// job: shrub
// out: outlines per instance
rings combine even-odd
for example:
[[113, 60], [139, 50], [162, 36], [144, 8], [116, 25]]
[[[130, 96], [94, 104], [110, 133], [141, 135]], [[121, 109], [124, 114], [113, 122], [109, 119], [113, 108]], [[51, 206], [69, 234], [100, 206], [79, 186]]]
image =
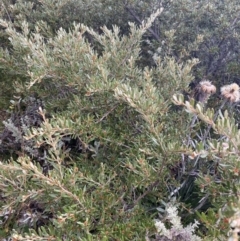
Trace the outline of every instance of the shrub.
[[[203, 1], [165, 1], [161, 4], [157, 1], [133, 1], [120, 4], [118, 16], [113, 13], [118, 10], [114, 1], [91, 1], [91, 10], [89, 2], [68, 0], [55, 2], [47, 1], [23, 1], [3, 3], [4, 8], [1, 12], [1, 35], [2, 43], [0, 67], [3, 93], [10, 89], [11, 103], [8, 116], [3, 123], [0, 151], [4, 154], [0, 163], [1, 207], [1, 236], [20, 240], [137, 240], [170, 238], [164, 234], [175, 230], [164, 217], [154, 222], [163, 207], [167, 213], [174, 210], [175, 220], [181, 219], [176, 236], [181, 238], [210, 240], [225, 238], [229, 227], [225, 222], [236, 210], [233, 204], [238, 205], [238, 178], [239, 174], [238, 153], [239, 139], [237, 114], [239, 97], [239, 86], [233, 82], [220, 89], [225, 75], [230, 75], [236, 83], [239, 77], [226, 63], [238, 63], [238, 51], [230, 47], [234, 42], [238, 47], [236, 0], [229, 5], [219, 2], [212, 6]], [[162, 202], [170, 202], [173, 197], [178, 198], [178, 217], [176, 207], [165, 208]], [[195, 218], [200, 223], [194, 236]], [[153, 6], [155, 13], [151, 15], [147, 6]], [[97, 18], [88, 18], [87, 9]], [[136, 20], [137, 24], [127, 23], [126, 19]], [[156, 223], [167, 229], [156, 229]], [[2, 107], [7, 107], [7, 100], [3, 100]], [[221, 18], [219, 11], [227, 12]], [[218, 51], [209, 51], [217, 46]], [[221, 24], [218, 29], [213, 28], [217, 24]], [[199, 7], [203, 7], [196, 16]], [[141, 19], [150, 15], [146, 20]]]

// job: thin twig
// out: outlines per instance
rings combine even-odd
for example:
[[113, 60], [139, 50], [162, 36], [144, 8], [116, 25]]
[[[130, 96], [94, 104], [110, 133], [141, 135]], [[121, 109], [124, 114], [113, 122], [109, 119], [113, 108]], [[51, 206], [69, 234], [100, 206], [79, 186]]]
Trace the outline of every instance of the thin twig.
[[140, 200], [144, 198], [148, 193], [152, 191], [154, 187], [158, 186], [158, 185], [160, 182], [160, 180], [156, 180], [156, 181], [148, 186], [146, 191], [141, 195], [134, 201], [134, 206], [138, 204]]
[[160, 182], [160, 180], [156, 180], [156, 181], [148, 186], [146, 191], [136, 199], [133, 203], [134, 204], [126, 205], [124, 201], [124, 211], [126, 211], [130, 209], [133, 209], [146, 195], [152, 191], [154, 187], [158, 186]]
[[12, 23], [12, 21], [7, 9], [3, 1], [4, 0], [2, 0], [2, 4], [4, 9], [5, 10], [10, 22]]
[[[126, 5], [125, 7], [128, 12], [136, 19], [139, 24], [143, 24], [142, 23], [141, 19], [137, 16], [133, 9]], [[160, 38], [156, 32], [151, 28], [151, 27], [146, 30], [149, 31], [158, 42], [160, 42]]]
[[97, 121], [95, 122], [96, 124], [99, 123], [109, 115], [112, 111], [116, 109], [118, 105], [116, 105], [112, 108], [106, 113]]

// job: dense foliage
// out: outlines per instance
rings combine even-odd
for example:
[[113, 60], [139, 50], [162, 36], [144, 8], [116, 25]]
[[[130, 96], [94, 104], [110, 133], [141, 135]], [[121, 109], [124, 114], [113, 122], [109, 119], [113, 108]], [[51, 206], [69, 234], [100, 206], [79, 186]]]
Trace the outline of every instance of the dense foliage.
[[233, 230], [228, 240], [236, 240], [239, 223], [239, 181], [240, 169], [238, 149], [240, 145], [239, 132], [238, 103], [240, 99], [239, 88], [239, 47], [240, 43], [239, 14], [240, 6], [237, 0], [153, 0], [149, 1], [129, 0], [116, 2], [112, 0], [17, 0], [1, 0], [0, 18], [0, 118], [2, 122], [0, 138], [0, 206], [0, 236], [5, 239], [22, 240], [178, 240], [227, 240], [230, 222]]

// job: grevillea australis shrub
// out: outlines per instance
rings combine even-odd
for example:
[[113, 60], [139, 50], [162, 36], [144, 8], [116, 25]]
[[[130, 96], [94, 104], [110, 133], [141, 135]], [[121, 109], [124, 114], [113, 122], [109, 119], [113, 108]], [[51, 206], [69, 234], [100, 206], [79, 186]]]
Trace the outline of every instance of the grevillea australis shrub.
[[[160, 9], [138, 28], [134, 24], [130, 24], [131, 35], [120, 37], [118, 27], [114, 27], [112, 31], [103, 26], [102, 35], [83, 25], [77, 24], [70, 30], [59, 29], [55, 37], [47, 39], [38, 31], [40, 27], [36, 26], [35, 33], [31, 33], [26, 22], [22, 23], [22, 32], [17, 31], [9, 22], [5, 32], [9, 35], [13, 51], [21, 59], [26, 83], [16, 83], [19, 97], [12, 101], [13, 116], [5, 123], [2, 142], [5, 146], [4, 150], [13, 154], [12, 159], [7, 162], [1, 162], [2, 198], [1, 202], [3, 234], [20, 239], [27, 233], [34, 238], [37, 232], [41, 237], [66, 237], [66, 239], [91, 239], [95, 240], [114, 239], [142, 239], [146, 234], [146, 229], [154, 229], [154, 222], [151, 216], [152, 208], [158, 205], [159, 200], [167, 196], [168, 190], [161, 185], [169, 178], [168, 163], [172, 163], [176, 156], [175, 150], [179, 144], [177, 136], [168, 119], [168, 112], [171, 94], [156, 88], [152, 80], [157, 71], [148, 68], [142, 69], [137, 67], [136, 62], [139, 55], [141, 38], [162, 9]], [[173, 71], [182, 78], [171, 77], [176, 89], [171, 92], [186, 88], [192, 79], [191, 67], [198, 62], [194, 60], [180, 66], [174, 59], [166, 58], [167, 68], [160, 60], [156, 63], [165, 75]], [[37, 109], [31, 107], [24, 96], [32, 92], [37, 92], [42, 104]], [[94, 37], [102, 46], [102, 54], [98, 54], [84, 36], [87, 33]], [[176, 136], [175, 142], [166, 144], [163, 139], [170, 133]], [[39, 119], [39, 123], [31, 121], [35, 115]]]

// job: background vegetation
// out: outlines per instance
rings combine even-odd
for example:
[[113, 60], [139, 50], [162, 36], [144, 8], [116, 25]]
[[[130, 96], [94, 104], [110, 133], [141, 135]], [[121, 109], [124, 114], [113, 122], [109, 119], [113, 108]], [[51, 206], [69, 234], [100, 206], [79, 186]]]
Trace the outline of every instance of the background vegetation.
[[[230, 240], [234, 240], [239, 220], [239, 176], [240, 172], [239, 153], [239, 83], [240, 6], [237, 0], [153, 0], [149, 1], [77, 0], [0, 0], [0, 95], [1, 142], [0, 183], [0, 236], [5, 240], [100, 240], [227, 240], [229, 224], [234, 224]], [[217, 91], [205, 92], [203, 79]], [[237, 84], [221, 88], [232, 83]]]

